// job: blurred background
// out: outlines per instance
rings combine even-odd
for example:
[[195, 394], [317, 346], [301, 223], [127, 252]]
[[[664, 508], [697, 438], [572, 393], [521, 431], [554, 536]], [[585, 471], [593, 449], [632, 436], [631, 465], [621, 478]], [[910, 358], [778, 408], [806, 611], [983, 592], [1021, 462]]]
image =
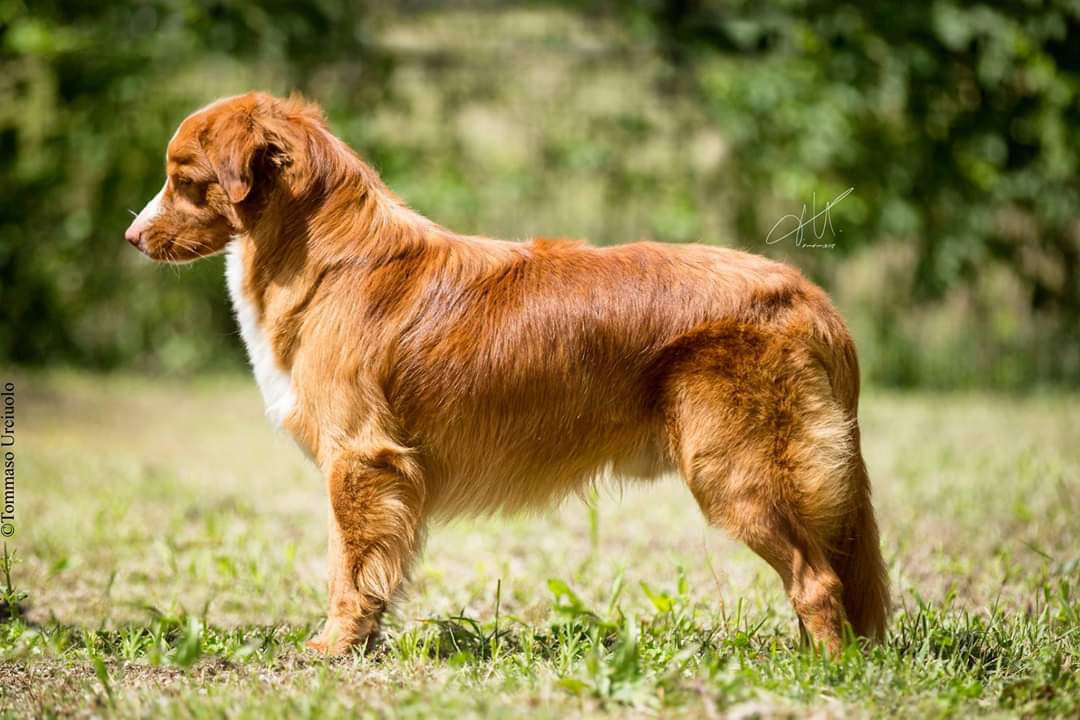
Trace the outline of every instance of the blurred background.
[[[600, 245], [643, 239], [721, 244], [786, 259], [829, 289], [853, 326], [868, 382], [890, 386], [1025, 388], [1037, 385], [1080, 385], [1080, 7], [1076, 0], [980, 2], [876, 2], [634, 0], [599, 2], [289, 2], [0, 0], [0, 364], [186, 374], [243, 367], [243, 354], [226, 297], [220, 257], [180, 268], [153, 265], [125, 244], [122, 230], [162, 183], [164, 146], [183, 117], [215, 97], [257, 88], [281, 94], [297, 89], [324, 105], [334, 130], [360, 152], [413, 207], [457, 231], [516, 238], [539, 234], [585, 237]], [[805, 220], [853, 187], [803, 239], [783, 238], [806, 206]]]

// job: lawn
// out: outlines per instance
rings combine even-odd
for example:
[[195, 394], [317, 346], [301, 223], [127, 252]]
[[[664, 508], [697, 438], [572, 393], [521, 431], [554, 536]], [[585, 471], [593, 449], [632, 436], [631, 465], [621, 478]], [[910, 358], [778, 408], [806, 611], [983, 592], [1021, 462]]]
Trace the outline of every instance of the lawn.
[[826, 659], [799, 645], [796, 623], [773, 572], [750, 552], [707, 527], [677, 477], [644, 486], [603, 487], [591, 503], [575, 501], [537, 516], [471, 519], [433, 528], [409, 590], [387, 622], [385, 642], [372, 652], [329, 662], [304, 650], [303, 642], [319, 625], [325, 604], [325, 511], [323, 482], [297, 449], [263, 420], [255, 384], [243, 376], [177, 380], [52, 374], [17, 376], [17, 482], [15, 535], [6, 541], [9, 568], [0, 631], [0, 715], [136, 717], [535, 716], [542, 717], [659, 716], [1077, 716], [1080, 702], [1080, 396], [1045, 393], [1030, 397], [867, 392], [862, 405], [863, 434], [896, 602], [887, 643]]

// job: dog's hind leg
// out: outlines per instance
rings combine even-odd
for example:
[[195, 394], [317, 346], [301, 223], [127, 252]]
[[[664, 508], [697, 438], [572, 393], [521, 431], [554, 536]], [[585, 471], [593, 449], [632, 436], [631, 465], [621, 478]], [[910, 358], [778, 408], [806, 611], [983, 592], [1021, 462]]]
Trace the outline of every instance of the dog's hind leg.
[[353, 449], [342, 452], [332, 461], [328, 475], [330, 537], [328, 551], [329, 577], [329, 607], [327, 623], [319, 636], [308, 643], [309, 647], [336, 656], [377, 633], [382, 614], [405, 578], [421, 543], [424, 499], [424, 486], [420, 469], [410, 451], [389, 442], [366, 449]]
[[747, 545], [770, 564], [780, 576], [787, 594], [803, 627], [815, 643], [823, 644], [831, 653], [840, 648], [845, 617], [840, 580], [818, 541], [806, 533], [804, 528], [789, 519], [782, 508], [765, 506], [760, 500], [747, 498], [744, 502], [733, 502], [722, 494], [703, 488], [705, 473], [690, 483], [694, 494], [710, 522], [724, 529]]
[[854, 420], [834, 401], [826, 373], [798, 341], [737, 325], [704, 344], [699, 340], [671, 366], [665, 389], [665, 409], [669, 446], [706, 518], [746, 544], [772, 566], [780, 576], [793, 607], [813, 641], [835, 651], [839, 649], [846, 620], [843, 586], [832, 561], [833, 547], [856, 503], [857, 493], [851, 478], [857, 454], [852, 432]]

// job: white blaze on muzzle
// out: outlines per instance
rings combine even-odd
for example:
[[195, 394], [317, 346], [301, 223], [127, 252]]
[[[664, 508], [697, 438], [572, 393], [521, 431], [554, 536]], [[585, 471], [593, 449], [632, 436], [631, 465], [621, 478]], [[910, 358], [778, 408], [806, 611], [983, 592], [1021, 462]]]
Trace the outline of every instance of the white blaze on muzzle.
[[150, 224], [161, 212], [161, 207], [163, 196], [168, 182], [167, 180], [161, 189], [142, 210], [135, 218], [125, 232], [125, 238], [133, 244], [138, 245], [141, 243], [141, 235]]

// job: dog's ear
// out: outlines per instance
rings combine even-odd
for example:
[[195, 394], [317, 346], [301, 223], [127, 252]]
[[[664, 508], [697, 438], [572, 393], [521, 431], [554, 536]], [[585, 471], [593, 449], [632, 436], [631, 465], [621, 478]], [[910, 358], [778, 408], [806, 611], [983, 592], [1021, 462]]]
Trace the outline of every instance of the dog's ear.
[[256, 182], [256, 172], [259, 158], [271, 154], [280, 154], [280, 144], [272, 138], [258, 118], [252, 113], [233, 113], [208, 127], [201, 138], [203, 146], [220, 184], [232, 204], [239, 204], [249, 196]]

